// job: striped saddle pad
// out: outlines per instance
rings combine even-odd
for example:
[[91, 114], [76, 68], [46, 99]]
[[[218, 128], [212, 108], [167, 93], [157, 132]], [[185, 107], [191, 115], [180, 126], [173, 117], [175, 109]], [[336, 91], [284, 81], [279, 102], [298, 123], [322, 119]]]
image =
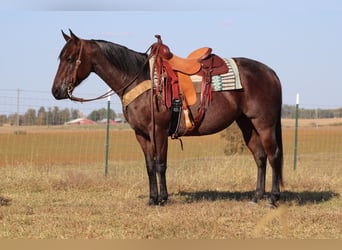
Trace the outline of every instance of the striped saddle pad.
[[[216, 75], [212, 76], [211, 83], [212, 87], [212, 91], [224, 91], [242, 89], [242, 86], [240, 80], [238, 68], [234, 60], [232, 59], [224, 59], [229, 69], [228, 73], [220, 75]], [[202, 77], [197, 75], [194, 75], [190, 77], [195, 86], [196, 92], [199, 93], [201, 92]]]

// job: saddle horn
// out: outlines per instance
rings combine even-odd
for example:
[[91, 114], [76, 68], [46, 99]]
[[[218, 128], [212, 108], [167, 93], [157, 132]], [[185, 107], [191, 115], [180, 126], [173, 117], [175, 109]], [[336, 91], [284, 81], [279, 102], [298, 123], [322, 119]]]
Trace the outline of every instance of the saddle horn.
[[157, 41], [153, 47], [152, 51], [155, 55], [157, 54], [163, 58], [167, 60], [171, 59], [173, 56], [172, 52], [170, 51], [169, 47], [162, 43], [161, 36], [157, 34], [156, 33], [155, 38], [157, 38]]
[[162, 44], [161, 36], [158, 34], [157, 35], [156, 33], [155, 38], [157, 38], [157, 42], [160, 44]]

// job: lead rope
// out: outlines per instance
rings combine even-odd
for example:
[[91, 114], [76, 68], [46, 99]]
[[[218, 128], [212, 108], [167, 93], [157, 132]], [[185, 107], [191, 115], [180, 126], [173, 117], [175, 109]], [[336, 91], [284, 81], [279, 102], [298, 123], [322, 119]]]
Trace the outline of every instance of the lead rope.
[[156, 49], [157, 51], [155, 56], [153, 56], [152, 51], [149, 57], [150, 68], [151, 88], [151, 96], [150, 100], [151, 112], [152, 132], [151, 139], [151, 143], [153, 155], [153, 160], [156, 161], [156, 142], [155, 137], [156, 139], [155, 132], [155, 123], [154, 104], [154, 90], [155, 82], [154, 84], [155, 62], [156, 56], [159, 52], [159, 47], [158, 45]]

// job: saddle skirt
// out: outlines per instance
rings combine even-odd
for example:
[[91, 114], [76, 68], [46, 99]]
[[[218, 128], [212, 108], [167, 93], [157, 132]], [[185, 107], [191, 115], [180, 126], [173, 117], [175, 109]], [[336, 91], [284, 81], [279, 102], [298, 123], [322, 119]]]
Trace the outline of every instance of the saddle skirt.
[[[233, 58], [225, 58], [222, 60], [224, 60], [228, 67], [228, 72], [220, 75], [214, 75], [211, 77], [211, 81], [212, 91], [226, 91], [242, 89], [239, 72], [238, 68]], [[197, 93], [201, 93], [201, 89], [202, 77], [198, 75], [194, 75], [190, 76], [192, 82], [195, 88], [195, 92]]]

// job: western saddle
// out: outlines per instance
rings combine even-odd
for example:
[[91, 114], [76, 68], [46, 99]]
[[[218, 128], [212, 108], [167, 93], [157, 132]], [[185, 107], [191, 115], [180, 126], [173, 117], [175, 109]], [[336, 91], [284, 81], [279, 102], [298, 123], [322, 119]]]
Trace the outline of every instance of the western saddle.
[[[185, 115], [186, 126], [189, 132], [196, 127], [203, 119], [205, 111], [211, 100], [211, 77], [215, 75], [223, 74], [228, 72], [228, 67], [224, 60], [218, 56], [212, 53], [212, 49], [208, 47], [199, 48], [190, 53], [187, 58], [180, 57], [172, 53], [167, 45], [163, 44], [160, 35], [155, 35], [158, 41], [151, 46], [151, 55], [154, 59], [154, 71], [157, 77], [156, 90], [163, 92], [163, 96], [167, 107], [172, 109], [172, 119], [170, 129], [170, 135], [174, 138], [178, 138], [178, 129], [181, 112], [182, 109]], [[198, 75], [202, 77], [201, 98], [198, 113], [194, 119], [188, 107], [197, 102], [196, 91], [191, 79], [191, 75]]]

